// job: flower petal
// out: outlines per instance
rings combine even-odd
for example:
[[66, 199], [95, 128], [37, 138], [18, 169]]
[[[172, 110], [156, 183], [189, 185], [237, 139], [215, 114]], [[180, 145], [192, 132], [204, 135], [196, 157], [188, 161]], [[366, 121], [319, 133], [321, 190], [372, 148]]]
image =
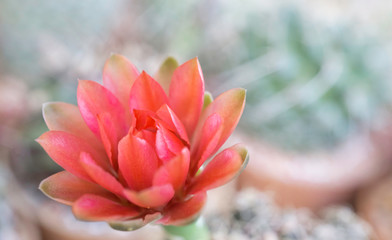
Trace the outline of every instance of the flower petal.
[[155, 145], [156, 149], [156, 152], [159, 158], [164, 162], [165, 162], [171, 159], [180, 153], [184, 146], [184, 145], [180, 139], [173, 133], [164, 127], [162, 125], [158, 124], [158, 129], [156, 133], [156, 141]]
[[135, 129], [139, 131], [143, 129], [146, 129], [151, 131], [155, 131], [156, 129], [156, 120], [157, 118], [155, 112], [153, 112], [149, 110], [144, 110], [134, 109], [133, 111], [134, 117], [132, 124], [133, 123]]
[[115, 196], [95, 183], [92, 183], [79, 178], [66, 171], [61, 171], [63, 172], [56, 173], [45, 179], [40, 183], [39, 188], [43, 193], [52, 199], [67, 205], [72, 205], [72, 203], [85, 194], [92, 194], [104, 196], [108, 198]]
[[164, 121], [167, 126], [166, 127], [168, 128], [172, 131], [178, 134], [180, 138], [186, 142], [188, 145], [189, 143], [189, 139], [185, 128], [182, 122], [181, 121], [172, 110], [171, 110], [167, 104], [165, 104], [161, 106], [161, 107], [156, 113], [159, 118]]
[[95, 161], [91, 156], [90, 154], [83, 152], [82, 151], [80, 158], [80, 159], [82, 166], [89, 175], [94, 182], [113, 193], [125, 198], [123, 194], [124, 187], [123, 189], [123, 187], [117, 179], [110, 173], [101, 168]]
[[152, 180], [155, 172], [158, 167], [158, 158], [153, 147], [145, 140], [135, 136], [129, 134], [121, 140], [119, 144], [119, 168], [122, 175], [126, 181], [130, 189], [137, 191], [150, 187], [152, 184]]
[[124, 193], [128, 199], [130, 201], [136, 205], [142, 207], [149, 208], [153, 208], [162, 206], [168, 203], [174, 195], [174, 191], [172, 186], [170, 185], [172, 184], [164, 184], [166, 185], [154, 186], [148, 188], [138, 192], [137, 191], [129, 190], [124, 190]]
[[207, 91], [205, 91], [204, 95], [203, 110], [210, 105], [213, 101], [213, 97], [211, 93]]
[[194, 130], [199, 119], [200, 114], [202, 109], [204, 96], [204, 81], [202, 71], [198, 59], [194, 58], [181, 65], [175, 70], [171, 83], [169, 92], [169, 96], [170, 106], [179, 118], [184, 125], [187, 131], [188, 136], [192, 136]]
[[178, 62], [172, 57], [168, 57], [162, 64], [159, 69], [154, 78], [157, 80], [162, 87], [166, 93], [167, 95], [169, 92], [169, 90], [172, 77], [175, 70], [178, 66]]
[[210, 189], [218, 187], [225, 184], [230, 181], [246, 166], [248, 159], [248, 152], [245, 147], [240, 144], [238, 144], [226, 149], [220, 153], [208, 163], [204, 170], [197, 176], [193, 180], [189, 188], [188, 194], [196, 193], [200, 191], [206, 191]]
[[101, 85], [93, 81], [85, 80], [80, 80], [78, 86], [77, 95], [78, 105], [82, 116], [84, 120], [88, 126], [96, 136], [100, 137], [100, 131], [98, 122], [97, 115], [103, 113], [107, 113], [111, 115], [114, 122], [116, 132], [118, 136], [125, 136], [128, 130], [129, 126], [130, 118], [129, 114], [126, 114], [125, 109], [119, 101], [111, 92]]
[[74, 214], [78, 219], [90, 221], [106, 221], [127, 220], [137, 216], [140, 214], [139, 210], [135, 207], [129, 205], [125, 206], [118, 202], [101, 196], [90, 194], [86, 194], [77, 200], [73, 205], [72, 210]]
[[168, 183], [172, 185], [175, 191], [178, 191], [184, 184], [187, 177], [189, 168], [190, 160], [190, 154], [188, 148], [182, 149], [181, 154], [175, 157], [160, 167], [156, 173], [155, 173], [153, 181], [153, 185], [162, 185]]
[[158, 212], [150, 214], [147, 214], [143, 217], [141, 217], [127, 221], [115, 221], [109, 222], [110, 227], [111, 227], [116, 230], [123, 231], [133, 231], [139, 229], [144, 226], [161, 218], [162, 217], [161, 213]]
[[207, 198], [206, 192], [199, 192], [189, 199], [183, 202], [178, 203], [170, 205], [168, 208], [164, 209], [164, 215], [157, 223], [165, 225], [184, 225], [195, 219], [199, 214], [205, 203]]
[[126, 58], [123, 55], [113, 54], [106, 62], [103, 71], [103, 85], [114, 94], [123, 105], [127, 112], [129, 112], [129, 101], [131, 88], [139, 73], [135, 66]]
[[143, 71], [136, 80], [131, 90], [130, 107], [131, 111], [134, 109], [150, 110], [154, 112], [158, 110], [162, 105], [167, 103], [168, 101], [167, 97], [164, 91], [160, 85], [153, 78]]
[[223, 120], [223, 128], [221, 136], [215, 149], [213, 152], [216, 152], [223, 144], [231, 134], [237, 125], [242, 114], [245, 104], [246, 90], [241, 88], [235, 88], [227, 91], [223, 93], [214, 100], [203, 112], [197, 127], [195, 136], [192, 140], [192, 144], [199, 142], [202, 134], [202, 129], [205, 125], [205, 121], [213, 114], [218, 114]]
[[101, 138], [103, 144], [110, 161], [112, 166], [115, 170], [118, 170], [118, 144], [120, 140], [123, 136], [121, 134], [119, 137], [119, 131], [117, 131], [117, 127], [116, 123], [115, 118], [114, 116], [107, 112], [105, 112], [97, 115], [97, 119]]
[[66, 132], [58, 131], [50, 131], [43, 134], [36, 140], [44, 149], [53, 160], [63, 168], [76, 176], [86, 180], [92, 181], [91, 180], [90, 176], [86, 173], [84, 169], [80, 164], [79, 157], [82, 152], [86, 152], [90, 154], [96, 160], [98, 165], [104, 169], [109, 171], [111, 170], [111, 166], [104, 152], [101, 151], [104, 149], [97, 149], [93, 147], [86, 141], [72, 134]]
[[190, 172], [190, 176], [194, 176], [205, 161], [214, 153], [217, 146], [221, 137], [223, 129], [223, 120], [218, 114], [214, 113], [214, 114], [210, 115], [205, 122], [201, 132], [201, 137], [199, 138], [199, 142], [195, 142], [192, 146], [192, 159], [193, 159]]
[[44, 104], [42, 109], [45, 122], [49, 129], [55, 131], [63, 131], [68, 132], [72, 134], [77, 135], [87, 141], [96, 145], [100, 145], [99, 141], [94, 135], [88, 127], [84, 121], [81, 115], [78, 107], [74, 105], [62, 102], [50, 102]]

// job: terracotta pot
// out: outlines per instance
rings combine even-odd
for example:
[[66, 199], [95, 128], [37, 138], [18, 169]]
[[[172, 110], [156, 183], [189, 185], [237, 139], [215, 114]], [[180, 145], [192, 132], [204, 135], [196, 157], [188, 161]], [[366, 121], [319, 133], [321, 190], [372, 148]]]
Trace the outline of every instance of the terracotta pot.
[[356, 203], [359, 214], [371, 224], [376, 235], [374, 239], [383, 240], [388, 240], [392, 239], [392, 176], [389, 177], [379, 182], [368, 187], [359, 193], [357, 199]]
[[392, 163], [391, 159], [392, 153], [391, 148], [384, 144], [392, 142], [392, 131], [386, 131], [384, 127], [382, 131], [375, 131], [370, 134], [364, 134], [351, 137], [347, 142], [340, 147], [331, 151], [327, 151], [308, 154], [296, 154], [284, 152], [263, 142], [258, 139], [250, 138], [245, 135], [236, 135], [233, 141], [245, 143], [249, 148], [250, 160], [248, 166], [240, 176], [240, 187], [252, 186], [264, 191], [272, 192], [277, 203], [283, 206], [296, 207], [306, 207], [317, 210], [327, 205], [349, 200], [355, 191], [361, 187], [375, 181], [390, 171]]

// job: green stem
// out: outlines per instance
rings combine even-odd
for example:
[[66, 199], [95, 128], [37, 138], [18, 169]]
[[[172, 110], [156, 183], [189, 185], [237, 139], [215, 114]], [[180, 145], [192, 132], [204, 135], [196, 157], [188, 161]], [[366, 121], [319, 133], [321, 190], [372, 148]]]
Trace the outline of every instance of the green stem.
[[184, 226], [163, 226], [164, 229], [167, 234], [168, 239], [173, 240], [211, 240], [210, 236], [209, 231], [205, 223], [202, 218], [199, 218], [198, 220]]

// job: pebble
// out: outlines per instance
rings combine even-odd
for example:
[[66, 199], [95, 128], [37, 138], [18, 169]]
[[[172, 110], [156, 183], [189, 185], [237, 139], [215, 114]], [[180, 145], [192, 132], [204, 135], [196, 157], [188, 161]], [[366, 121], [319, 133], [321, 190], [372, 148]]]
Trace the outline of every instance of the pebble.
[[364, 220], [360, 219], [350, 207], [346, 206], [335, 206], [326, 208], [321, 213], [319, 217], [315, 216], [312, 212], [306, 209], [282, 209], [275, 205], [272, 198], [268, 195], [259, 191], [252, 189], [248, 189], [240, 191], [233, 200], [232, 207], [228, 213], [215, 213], [205, 216], [207, 224], [211, 231], [213, 240], [229, 239], [230, 240], [333, 240], [370, 240], [371, 231], [369, 226]]

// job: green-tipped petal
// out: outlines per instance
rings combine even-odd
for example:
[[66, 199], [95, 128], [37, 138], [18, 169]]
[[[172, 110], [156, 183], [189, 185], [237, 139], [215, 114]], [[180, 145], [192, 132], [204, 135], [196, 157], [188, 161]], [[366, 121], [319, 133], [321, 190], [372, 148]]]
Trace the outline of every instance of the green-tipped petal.
[[169, 92], [169, 90], [172, 77], [175, 70], [179, 65], [176, 59], [172, 57], [168, 57], [162, 64], [154, 77], [160, 84], [166, 93], [167, 95]]
[[93, 144], [98, 145], [100, 144], [98, 140], [91, 131], [86, 124], [83, 119], [78, 107], [74, 105], [62, 102], [49, 102], [43, 104], [42, 111], [45, 122], [49, 130], [56, 131], [64, 131], [78, 136]]
[[246, 94], [246, 90], [241, 88], [236, 88], [227, 91], [218, 96], [203, 112], [200, 118], [200, 120], [196, 129], [196, 133], [192, 141], [194, 147], [194, 151], [198, 149], [201, 143], [201, 138], [203, 134], [203, 129], [206, 122], [209, 117], [214, 114], [218, 114], [222, 118], [223, 122], [223, 127], [221, 136], [215, 149], [213, 152], [217, 151], [223, 144], [231, 134], [234, 130], [238, 123], [243, 112], [245, 105]]
[[131, 88], [139, 73], [135, 66], [126, 58], [123, 55], [113, 54], [106, 62], [104, 67], [103, 74], [103, 85], [115, 95], [123, 105], [128, 112], [129, 106], [129, 97]]
[[248, 151], [242, 144], [238, 144], [226, 149], [220, 153], [208, 163], [204, 170], [193, 180], [189, 189], [190, 194], [196, 193], [200, 191], [204, 191], [221, 186], [227, 183], [237, 176], [241, 171], [247, 165], [248, 159]]
[[45, 195], [52, 199], [67, 205], [70, 205], [83, 195], [86, 194], [92, 194], [99, 195], [107, 197], [114, 197], [114, 195], [98, 185], [91, 182], [86, 181], [75, 176], [66, 171], [62, 171], [51, 176], [45, 179], [40, 183], [39, 188]]
[[213, 101], [213, 97], [211, 93], [207, 91], [205, 91], [204, 96], [203, 110], [210, 105]]
[[170, 86], [169, 94], [169, 98], [170, 106], [182, 122], [186, 129], [189, 137], [191, 137], [198, 122], [203, 105], [204, 95], [204, 80], [201, 68], [198, 59], [194, 58], [186, 62], [178, 67], [174, 72]]
[[151, 214], [148, 214], [142, 218], [138, 218], [133, 220], [125, 221], [118, 221], [108, 222], [109, 226], [116, 230], [123, 231], [133, 231], [141, 228], [146, 225], [155, 221], [161, 218], [163, 214], [159, 213], [155, 213]]

